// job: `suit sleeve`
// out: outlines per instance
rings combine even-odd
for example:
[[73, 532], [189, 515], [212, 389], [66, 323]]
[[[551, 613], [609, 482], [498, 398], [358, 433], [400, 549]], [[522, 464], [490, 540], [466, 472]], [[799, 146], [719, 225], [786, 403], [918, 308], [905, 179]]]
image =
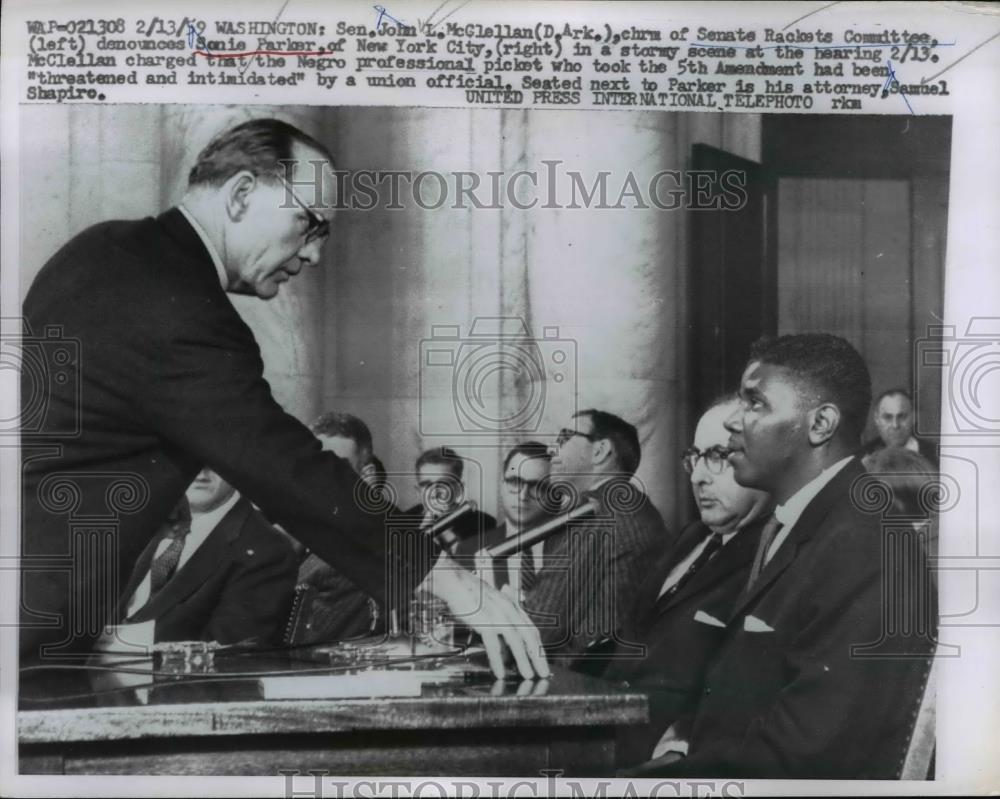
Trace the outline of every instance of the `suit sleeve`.
[[661, 554], [666, 534], [661, 523], [655, 525], [647, 515], [622, 513], [614, 515], [614, 521], [571, 528], [567, 533], [565, 544], [553, 553], [552, 562], [547, 562], [525, 599], [525, 608], [538, 627], [544, 644], [550, 648], [581, 652], [592, 642], [620, 634], [624, 627], [627, 614], [633, 609], [637, 589], [641, 585], [645, 566]]
[[150, 316], [162, 322], [133, 325], [139, 339], [131, 350], [133, 379], [151, 384], [133, 386], [133, 395], [142, 399], [138, 411], [166, 442], [217, 471], [269, 517], [374, 597], [386, 599], [387, 586], [398, 584], [403, 574], [407, 584], [417, 584], [432, 564], [425, 559], [398, 562], [386, 557], [386, 507], [373, 500], [347, 462], [324, 450], [309, 430], [279, 406], [263, 376], [263, 365], [254, 337], [221, 295], [214, 304], [198, 296], [177, 298], [151, 297]]
[[240, 559], [225, 584], [217, 605], [212, 609], [202, 638], [226, 644], [252, 639], [260, 646], [276, 645], [280, 642], [291, 606], [296, 581], [297, 565], [292, 546], [272, 532], [274, 541], [259, 540], [250, 543], [250, 552], [240, 554]]
[[922, 581], [913, 579], [912, 567], [883, 575], [878, 551], [866, 546], [869, 557], [859, 557], [859, 549], [850, 545], [850, 531], [831, 531], [831, 542], [802, 595], [800, 610], [803, 623], [784, 657], [785, 682], [774, 703], [753, 719], [741, 740], [708, 741], [687, 758], [658, 773], [681, 776], [706, 775], [813, 777], [859, 774], [866, 769], [891, 769], [894, 764], [879, 763], [858, 765], [862, 753], [884, 751], [886, 740], [898, 740], [900, 762], [933, 648], [933, 620], [936, 616], [936, 598], [931, 587], [908, 606], [926, 608], [931, 631], [929, 636], [911, 614], [905, 621], [910, 633], [886, 639], [895, 609], [883, 595], [887, 586], [919, 585]]

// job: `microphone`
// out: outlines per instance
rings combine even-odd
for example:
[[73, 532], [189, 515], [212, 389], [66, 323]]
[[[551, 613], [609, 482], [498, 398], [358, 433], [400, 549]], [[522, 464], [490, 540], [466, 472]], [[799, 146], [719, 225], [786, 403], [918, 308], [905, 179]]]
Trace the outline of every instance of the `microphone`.
[[524, 551], [538, 543], [544, 541], [569, 524], [588, 515], [595, 514], [600, 510], [600, 505], [594, 498], [589, 500], [575, 508], [539, 525], [532, 529], [512, 537], [487, 549], [486, 554], [492, 558], [506, 558]]
[[456, 520], [468, 513], [474, 511], [477, 507], [475, 501], [467, 500], [455, 509], [436, 520], [428, 526], [420, 528], [425, 534], [432, 538], [441, 549], [451, 554], [453, 547], [458, 543], [459, 539], [450, 528]]

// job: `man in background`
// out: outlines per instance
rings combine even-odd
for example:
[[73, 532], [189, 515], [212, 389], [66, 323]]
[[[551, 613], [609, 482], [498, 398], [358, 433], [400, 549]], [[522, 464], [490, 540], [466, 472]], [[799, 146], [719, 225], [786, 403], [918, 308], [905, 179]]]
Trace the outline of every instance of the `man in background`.
[[642, 457], [636, 427], [606, 411], [592, 409], [576, 413], [558, 435], [552, 453], [550, 498], [561, 492], [565, 494], [564, 512], [591, 500], [598, 506], [595, 516], [569, 525], [545, 542], [543, 564], [529, 589], [525, 591], [522, 605], [539, 628], [545, 647], [560, 657], [574, 659], [618, 639], [634, 603], [637, 589], [653, 564], [675, 543], [649, 497], [631, 481]]
[[[153, 621], [153, 642], [200, 640], [224, 644], [245, 643], [266, 647], [279, 643], [292, 601], [296, 571], [292, 546], [231, 485], [210, 469], [204, 467], [187, 490], [185, 498], [142, 553], [121, 596], [117, 617], [126, 626]], [[128, 627], [119, 629], [119, 637], [129, 642]]]
[[[470, 536], [459, 543], [456, 550], [456, 559], [471, 568], [475, 567], [475, 555], [490, 547], [529, 530], [552, 517], [551, 510], [541, 501], [540, 493], [544, 491], [550, 468], [551, 457], [545, 444], [534, 440], [515, 445], [506, 455], [503, 466], [503, 476], [500, 491], [500, 502], [505, 522], [481, 536]], [[497, 588], [508, 586], [512, 595], [523, 601], [524, 592], [531, 586], [538, 571], [543, 568], [545, 542], [541, 542], [522, 553], [483, 565], [490, 570], [484, 578]]]
[[[426, 529], [439, 519], [458, 508], [465, 500], [465, 487], [463, 483], [464, 465], [462, 458], [450, 447], [436, 447], [423, 452], [417, 459], [415, 465], [417, 484], [421, 494], [421, 502], [407, 511], [406, 516], [418, 521], [420, 527]], [[449, 529], [458, 542], [471, 538], [479, 538], [487, 531], [497, 527], [496, 518], [475, 508], [459, 517]]]
[[682, 529], [677, 543], [658, 564], [654, 565], [639, 589], [634, 608], [627, 617], [622, 639], [642, 645], [643, 656], [612, 659], [606, 677], [647, 693], [650, 698], [650, 722], [644, 727], [626, 732], [619, 739], [620, 764], [640, 762], [656, 755], [654, 744], [684, 751], [690, 730], [690, 717], [697, 705], [708, 664], [723, 642], [726, 621], [740, 592], [744, 589], [763, 526], [770, 513], [768, 494], [738, 485], [727, 458], [729, 433], [723, 424], [740, 403], [734, 394], [718, 400], [699, 418], [692, 446], [685, 450], [680, 461], [689, 478], [700, 517]]
[[908, 392], [900, 388], [892, 388], [880, 394], [874, 405], [873, 419], [879, 435], [870, 441], [863, 450], [867, 455], [887, 447], [905, 448], [922, 456], [936, 468], [939, 460], [938, 448], [934, 443], [917, 437], [913, 433], [913, 402]]

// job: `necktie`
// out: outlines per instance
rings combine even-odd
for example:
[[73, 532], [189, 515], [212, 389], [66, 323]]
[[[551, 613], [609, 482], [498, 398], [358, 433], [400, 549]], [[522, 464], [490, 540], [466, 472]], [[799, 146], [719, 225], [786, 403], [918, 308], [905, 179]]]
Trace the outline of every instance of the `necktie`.
[[521, 552], [521, 557], [520, 576], [521, 580], [520, 584], [522, 593], [527, 593], [534, 584], [537, 576], [535, 571], [533, 553], [531, 547]]
[[661, 595], [657, 601], [657, 605], [666, 602], [678, 592], [693, 576], [699, 570], [723, 547], [723, 533], [716, 532], [711, 534], [704, 548], [677, 581]]
[[751, 588], [757, 580], [766, 563], [766, 554], [777, 533], [783, 525], [778, 521], [776, 517], [772, 516], [763, 528], [758, 548], [751, 570], [749, 579], [747, 585], [747, 591]]
[[171, 515], [167, 522], [164, 537], [170, 541], [166, 549], [154, 559], [150, 566], [151, 586], [151, 595], [155, 595], [169, 579], [176, 569], [184, 544], [186, 537], [190, 531], [191, 519], [188, 503], [185, 498], [178, 506]]

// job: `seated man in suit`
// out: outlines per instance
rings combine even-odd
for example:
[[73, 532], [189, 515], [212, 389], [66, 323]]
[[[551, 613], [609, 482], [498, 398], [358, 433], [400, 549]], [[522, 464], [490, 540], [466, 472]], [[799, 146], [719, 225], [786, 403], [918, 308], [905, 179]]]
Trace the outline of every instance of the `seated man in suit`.
[[882, 393], [874, 403], [873, 419], [879, 434], [864, 447], [864, 454], [871, 454], [885, 447], [898, 447], [908, 449], [919, 454], [929, 461], [933, 467], [937, 467], [939, 459], [938, 448], [933, 442], [918, 438], [913, 433], [913, 402], [908, 392], [901, 388], [892, 388]]
[[[296, 574], [294, 553], [286, 538], [273, 529], [259, 512], [216, 473], [204, 467], [186, 492], [185, 498], [139, 557], [118, 604], [117, 618], [125, 625], [154, 621], [153, 642], [199, 640], [230, 644], [253, 641], [257, 646], [271, 646], [279, 641], [292, 600]], [[118, 628], [121, 639], [129, 643], [144, 643], [129, 639], [127, 628]]]
[[[462, 481], [464, 469], [463, 461], [453, 449], [446, 447], [436, 447], [423, 452], [418, 458], [415, 465], [418, 487], [421, 493], [422, 502], [406, 511], [406, 516], [412, 518], [422, 528], [427, 528], [440, 518], [459, 507], [465, 500], [465, 489]], [[458, 518], [450, 531], [459, 541], [472, 537], [479, 538], [487, 531], [497, 527], [496, 518], [477, 509]]]
[[[371, 634], [381, 628], [385, 613], [379, 603], [350, 580], [313, 552], [304, 549], [300, 554], [295, 604], [285, 639], [289, 645], [302, 645], [341, 640]], [[363, 420], [349, 413], [327, 412], [320, 416], [310, 427], [324, 448], [345, 459], [362, 480], [365, 473], [372, 474], [373, 444], [371, 432]], [[376, 504], [381, 504], [381, 498], [371, 497]]]
[[767, 493], [738, 485], [726, 457], [729, 434], [723, 424], [740, 402], [734, 394], [718, 400], [703, 414], [696, 427], [693, 445], [682, 453], [682, 464], [689, 477], [700, 517], [682, 529], [676, 546], [651, 570], [638, 591], [635, 606], [628, 617], [622, 638], [643, 645], [644, 657], [613, 660], [605, 677], [647, 692], [650, 698], [650, 723], [619, 738], [620, 763], [636, 763], [651, 758], [655, 742], [663, 735], [664, 743], [685, 741], [689, 716], [697, 705], [707, 664], [722, 642], [726, 621], [738, 595], [745, 586], [764, 522], [771, 512]]
[[[764, 527], [747, 585], [727, 621], [722, 647], [707, 672], [702, 696], [694, 716], [687, 757], [673, 751], [628, 773], [636, 777], [650, 775], [776, 778], [893, 779], [899, 776], [930, 665], [936, 630], [936, 598], [919, 551], [906, 558], [882, 532], [880, 518], [853, 500], [852, 486], [866, 474], [856, 454], [870, 401], [870, 374], [860, 354], [845, 339], [825, 334], [804, 334], [757, 342], [741, 379], [739, 408], [727, 419], [731, 463], [738, 483], [771, 493], [777, 508]], [[903, 597], [887, 594], [886, 587], [905, 584], [909, 589]]]
[[560, 657], [575, 660], [587, 650], [596, 655], [595, 645], [604, 646], [618, 638], [630, 609], [634, 606], [636, 592], [651, 563], [661, 558], [674, 542], [660, 515], [646, 494], [631, 481], [642, 455], [636, 427], [609, 412], [591, 409], [574, 414], [568, 427], [562, 428], [552, 449], [551, 484], [543, 501], [551, 508], [553, 495], [565, 494], [564, 511], [593, 499], [599, 507], [595, 517], [571, 524], [545, 541], [543, 565], [524, 594], [522, 606], [538, 627], [546, 650]]
[[[540, 494], [549, 475], [551, 457], [545, 443], [531, 441], [515, 445], [508, 453], [503, 464], [503, 478], [500, 490], [500, 500], [505, 522], [481, 536], [472, 536], [461, 541], [456, 548], [456, 560], [470, 568], [476, 568], [475, 555], [485, 549], [532, 528], [551, 517], [551, 513], [540, 500]], [[536, 571], [543, 567], [543, 541], [524, 553], [497, 560], [488, 565], [489, 571], [481, 576], [497, 588], [509, 587], [509, 591], [516, 597], [523, 600], [523, 591], [530, 587]]]

